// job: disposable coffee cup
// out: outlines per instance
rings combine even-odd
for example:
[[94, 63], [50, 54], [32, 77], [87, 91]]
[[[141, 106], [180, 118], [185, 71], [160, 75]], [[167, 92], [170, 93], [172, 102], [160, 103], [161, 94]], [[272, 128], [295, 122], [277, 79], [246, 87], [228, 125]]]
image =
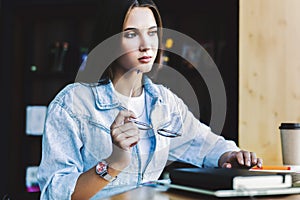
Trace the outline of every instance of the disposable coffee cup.
[[284, 166], [285, 165], [300, 165], [300, 123], [281, 123], [280, 128], [279, 126], [281, 138], [282, 156]]

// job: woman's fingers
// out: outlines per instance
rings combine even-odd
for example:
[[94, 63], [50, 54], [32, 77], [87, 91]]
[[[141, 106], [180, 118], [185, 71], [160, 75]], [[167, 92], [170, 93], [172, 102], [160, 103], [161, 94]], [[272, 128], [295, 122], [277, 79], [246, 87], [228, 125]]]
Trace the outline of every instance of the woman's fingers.
[[[124, 132], [116, 133], [112, 136], [114, 144], [115, 143], [119, 143], [123, 140], [125, 140], [132, 137], [139, 137], [139, 131], [138, 129], [134, 127], [133, 129], [128, 130]], [[115, 130], [120, 130], [119, 128]]]
[[243, 165], [249, 167], [256, 165], [260, 166], [258, 167], [262, 166], [262, 164], [263, 160], [261, 158], [257, 158], [256, 153], [242, 150], [243, 151], [236, 152], [236, 154], [235, 156], [237, 161], [239, 165]]
[[239, 165], [244, 165], [245, 163], [244, 159], [244, 155], [242, 151], [238, 151], [240, 152], [234, 152], [233, 155], [233, 159], [237, 159], [236, 160]]
[[126, 119], [131, 118], [136, 118], [135, 114], [131, 111], [127, 110], [121, 110], [118, 114], [111, 126], [110, 128], [111, 130], [116, 128], [124, 124], [126, 120]]
[[222, 167], [230, 168], [235, 167], [245, 167], [249, 168], [256, 165], [261, 168], [263, 161], [261, 158], [257, 158], [256, 153], [242, 150], [237, 152], [234, 151], [230, 153], [226, 160], [227, 161], [222, 164]]
[[263, 159], [259, 158], [257, 158], [257, 162], [256, 165], [261, 168], [263, 164]]
[[257, 158], [256, 153], [252, 152], [250, 152], [251, 160], [251, 165], [256, 165], [258, 161]]
[[139, 131], [136, 125], [132, 122], [128, 121], [129, 118], [135, 118], [135, 116], [133, 112], [126, 110], [121, 110], [114, 121], [111, 126], [111, 134], [113, 143], [121, 148], [121, 149], [128, 150], [133, 146], [136, 145], [139, 140]]
[[139, 136], [138, 135], [134, 135], [136, 136], [129, 137], [121, 141], [119, 142], [121, 143], [119, 143], [121, 147], [125, 150], [130, 150], [130, 148], [134, 146], [138, 143], [139, 139]]
[[112, 137], [118, 137], [119, 135], [126, 134], [123, 136], [127, 135], [128, 137], [133, 136], [134, 136], [135, 132], [139, 130], [138, 129], [136, 125], [132, 122], [128, 122], [115, 128], [111, 130], [111, 133]]

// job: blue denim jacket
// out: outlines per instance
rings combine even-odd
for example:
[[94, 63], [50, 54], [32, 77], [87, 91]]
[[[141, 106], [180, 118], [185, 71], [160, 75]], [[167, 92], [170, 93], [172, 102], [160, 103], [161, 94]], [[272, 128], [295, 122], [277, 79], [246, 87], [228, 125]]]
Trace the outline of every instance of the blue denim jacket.
[[[115, 118], [120, 110], [119, 102], [114, 93], [114, 88], [111, 82], [105, 85], [93, 86], [88, 86], [84, 84], [78, 83], [71, 84], [65, 87], [54, 99], [48, 107], [48, 111], [43, 136], [42, 158], [38, 172], [38, 179], [41, 191], [41, 199], [70, 199], [75, 187], [79, 175], [93, 167], [100, 161], [110, 156], [112, 149], [112, 145], [110, 133], [110, 127]], [[141, 170], [140, 157], [138, 148], [134, 147], [132, 153], [132, 162], [124, 171], [120, 173], [115, 181], [109, 184], [95, 195], [92, 199], [99, 199], [137, 187], [144, 180], [157, 180], [164, 168], [168, 160], [174, 160], [187, 162], [200, 167], [213, 167], [217, 166], [219, 157], [225, 152], [239, 150], [235, 143], [213, 133], [209, 127], [200, 122], [193, 115], [188, 109], [181, 99], [180, 99], [168, 89], [161, 85], [153, 84], [149, 78], [144, 77], [144, 86], [147, 98], [151, 108], [150, 113], [150, 122], [155, 129], [171, 120], [170, 113], [180, 112], [183, 121], [182, 136], [175, 138], [170, 138], [155, 134], [154, 142], [149, 153], [148, 164], [145, 170]]]

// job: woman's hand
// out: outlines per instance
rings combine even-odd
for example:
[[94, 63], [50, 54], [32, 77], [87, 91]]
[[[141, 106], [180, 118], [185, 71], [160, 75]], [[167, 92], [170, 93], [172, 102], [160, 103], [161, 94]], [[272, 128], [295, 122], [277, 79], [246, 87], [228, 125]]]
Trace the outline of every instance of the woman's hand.
[[113, 145], [113, 150], [111, 156], [105, 160], [109, 163], [110, 167], [115, 169], [116, 170], [121, 171], [129, 165], [131, 160], [131, 155], [132, 147], [136, 145], [138, 143], [139, 139], [139, 131], [137, 127], [134, 123], [129, 121], [130, 118], [135, 118], [135, 116], [133, 112], [127, 110], [123, 110], [119, 112], [119, 113], [112, 124], [110, 128], [111, 132], [111, 136]]
[[256, 165], [259, 167], [262, 167], [263, 160], [261, 158], [257, 158], [255, 153], [242, 150], [237, 152], [238, 151], [227, 152], [222, 155], [219, 160], [219, 166], [223, 168], [249, 168]]

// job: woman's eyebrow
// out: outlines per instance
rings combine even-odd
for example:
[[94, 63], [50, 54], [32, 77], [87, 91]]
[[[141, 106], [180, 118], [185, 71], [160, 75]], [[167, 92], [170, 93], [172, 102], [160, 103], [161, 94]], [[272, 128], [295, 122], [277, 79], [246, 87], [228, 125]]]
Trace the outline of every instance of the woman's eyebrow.
[[147, 29], [153, 29], [157, 28], [157, 26], [153, 26], [151, 27]]
[[139, 29], [135, 28], [129, 27], [130, 28], [125, 28], [124, 31], [137, 30]]
[[[124, 31], [125, 31], [136, 30], [134, 31], [138, 30], [139, 30], [139, 29], [132, 27], [127, 27], [129, 28], [125, 28]], [[147, 29], [151, 30], [149, 29], [154, 29], [158, 27], [156, 26], [152, 26]]]

